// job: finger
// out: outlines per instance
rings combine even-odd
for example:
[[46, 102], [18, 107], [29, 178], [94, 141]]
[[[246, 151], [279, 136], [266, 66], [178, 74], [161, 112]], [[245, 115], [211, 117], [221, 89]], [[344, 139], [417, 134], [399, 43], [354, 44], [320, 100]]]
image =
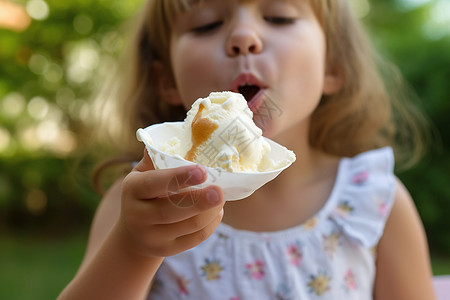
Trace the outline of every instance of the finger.
[[128, 186], [126, 190], [130, 192], [134, 198], [141, 199], [150, 199], [176, 193], [181, 189], [190, 186], [197, 185], [205, 181], [207, 176], [204, 168], [198, 165], [193, 165], [189, 166], [185, 166], [177, 168], [157, 170], [158, 171], [144, 171], [146, 172], [132, 171], [125, 179], [125, 184]]
[[142, 172], [155, 169], [152, 161], [148, 153], [147, 149], [144, 149], [144, 153], [143, 157], [134, 168], [134, 170], [141, 172]]
[[185, 220], [175, 223], [167, 225], [157, 225], [153, 227], [154, 232], [159, 232], [167, 238], [172, 239], [191, 234], [199, 231], [203, 229], [213, 222], [218, 216], [223, 214], [223, 206], [218, 206], [191, 217]]
[[176, 238], [174, 242], [173, 249], [175, 249], [179, 252], [187, 250], [192, 248], [198, 245], [204, 241], [212, 235], [221, 221], [223, 217], [223, 209], [221, 213], [216, 216], [212, 222], [205, 227], [193, 233], [182, 236]]
[[[210, 209], [214, 207], [224, 206], [223, 194], [221, 189], [216, 186], [211, 186], [199, 190], [195, 195], [188, 192], [184, 192], [177, 196], [198, 197], [192, 200], [195, 203], [189, 207], [178, 207], [167, 197], [160, 198], [151, 200], [151, 201], [142, 202], [142, 207], [140, 208], [143, 213], [150, 218], [152, 224], [171, 224], [183, 221]], [[147, 205], [151, 203], [153, 205]]]

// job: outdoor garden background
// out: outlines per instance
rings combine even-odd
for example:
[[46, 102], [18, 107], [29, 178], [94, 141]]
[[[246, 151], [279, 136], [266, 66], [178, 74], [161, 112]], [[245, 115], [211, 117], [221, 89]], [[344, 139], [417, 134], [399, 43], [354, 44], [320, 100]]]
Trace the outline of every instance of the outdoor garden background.
[[[73, 276], [82, 258], [90, 222], [100, 197], [94, 192], [91, 182], [92, 170], [103, 152], [93, 148], [95, 141], [91, 133], [93, 105], [92, 94], [113, 66], [126, 38], [126, 20], [132, 18], [142, 2], [137, 0], [18, 0], [12, 1], [0, 0], [0, 299], [54, 299]], [[450, 161], [450, 0], [354, 0], [355, 9], [370, 31], [378, 48], [399, 66], [404, 75], [419, 97], [420, 104], [433, 124], [433, 142], [427, 155], [421, 163], [409, 171], [397, 173], [413, 195], [428, 236], [432, 258], [434, 275], [450, 274]], [[18, 14], [5, 13], [13, 7]]]

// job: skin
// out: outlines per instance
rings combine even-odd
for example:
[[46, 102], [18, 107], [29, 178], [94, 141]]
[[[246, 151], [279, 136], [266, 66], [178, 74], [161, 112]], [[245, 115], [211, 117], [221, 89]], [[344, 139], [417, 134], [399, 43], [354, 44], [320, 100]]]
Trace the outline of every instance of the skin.
[[[59, 299], [144, 299], [154, 275], [166, 256], [176, 254], [196, 246], [210, 236], [221, 221], [239, 229], [258, 231], [272, 231], [284, 229], [301, 224], [312, 216], [325, 204], [334, 185], [339, 158], [330, 156], [310, 147], [308, 137], [310, 117], [323, 94], [331, 94], [339, 90], [343, 81], [338, 74], [326, 73], [325, 56], [325, 36], [307, 1], [261, 1], [210, 0], [200, 8], [196, 6], [178, 19], [171, 37], [171, 59], [173, 68], [170, 73], [160, 62], [153, 65], [159, 74], [160, 95], [170, 95], [166, 100], [172, 104], [182, 104], [188, 109], [196, 98], [207, 96], [212, 91], [231, 90], [235, 79], [241, 74], [250, 73], [264, 84], [265, 92], [276, 104], [282, 112], [281, 116], [268, 119], [263, 129], [264, 134], [297, 153], [297, 161], [275, 179], [244, 200], [224, 203], [220, 187], [207, 187], [198, 195], [194, 206], [186, 208], [178, 208], [172, 205], [167, 194], [169, 189], [174, 193], [169, 197], [182, 197], [172, 185], [174, 177], [190, 186], [205, 181], [206, 173], [200, 166], [155, 171], [147, 153], [131, 173], [116, 182], [105, 196], [95, 216], [85, 257], [77, 274], [61, 295]], [[374, 299], [434, 299], [426, 240], [423, 228], [410, 196], [402, 184], [398, 181], [394, 205], [377, 250], [377, 273], [374, 291]]]

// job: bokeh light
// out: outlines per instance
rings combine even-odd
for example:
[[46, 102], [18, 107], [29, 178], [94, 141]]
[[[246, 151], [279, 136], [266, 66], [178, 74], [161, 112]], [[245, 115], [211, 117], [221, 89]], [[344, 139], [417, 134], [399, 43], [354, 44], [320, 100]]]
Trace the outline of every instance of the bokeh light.
[[423, 28], [425, 36], [426, 36], [432, 40], [438, 40], [450, 35], [450, 0], [437, 0], [433, 5], [430, 10], [429, 17]]
[[46, 210], [48, 199], [46, 193], [40, 189], [32, 189], [28, 194], [25, 199], [25, 203], [26, 207], [30, 214], [38, 216], [44, 214]]
[[57, 90], [56, 95], [56, 104], [62, 109], [66, 111], [68, 111], [71, 104], [75, 99], [76, 97], [75, 92], [70, 87], [66, 86], [62, 86]]
[[368, 0], [352, 0], [351, 3], [353, 7], [355, 14], [358, 18], [363, 18], [369, 14], [371, 8], [370, 4]]
[[45, 1], [41, 0], [29, 0], [26, 5], [26, 9], [31, 18], [35, 19], [36, 20], [44, 20], [48, 18], [50, 11], [48, 4]]
[[10, 144], [11, 140], [11, 135], [9, 131], [7, 129], [0, 126], [0, 152], [1, 152], [7, 149]]
[[44, 119], [47, 115], [49, 109], [49, 105], [47, 100], [46, 99], [42, 97], [37, 96], [32, 98], [29, 102], [27, 106], [27, 110], [29, 114], [32, 118], [36, 120], [40, 120]]
[[94, 72], [98, 66], [100, 61], [100, 57], [97, 43], [90, 39], [83, 41], [79, 42], [69, 45], [67, 49], [67, 67], [66, 71], [69, 82], [76, 85], [86, 83], [93, 76]]
[[45, 80], [49, 82], [50, 83], [58, 83], [61, 79], [62, 81], [64, 71], [63, 70], [59, 64], [54, 63], [50, 63], [45, 70], [43, 75]]
[[34, 125], [30, 125], [26, 126], [20, 126], [17, 131], [17, 133], [18, 139], [22, 147], [29, 151], [37, 151], [41, 146], [41, 144], [38, 139], [36, 133], [36, 129]]
[[20, 116], [24, 110], [26, 105], [26, 101], [23, 95], [17, 92], [13, 92], [8, 94], [1, 100], [0, 104], [1, 110], [1, 114], [9, 118], [14, 119]]
[[414, 9], [421, 6], [433, 1], [434, 0], [398, 0], [398, 1], [400, 5], [403, 9]]
[[77, 15], [74, 19], [73, 24], [74, 29], [79, 33], [84, 35], [88, 34], [92, 31], [93, 27], [93, 23], [92, 18], [91, 18], [88, 16], [83, 14], [79, 14], [81, 15]]
[[25, 30], [29, 27], [31, 23], [31, 19], [23, 6], [18, 4], [5, 1], [0, 1], [0, 28], [6, 28], [15, 31], [20, 32]]
[[29, 60], [28, 64], [31, 71], [36, 74], [38, 75], [42, 75], [47, 70], [49, 63], [49, 62], [48, 58], [41, 54], [35, 53], [37, 54], [33, 54]]

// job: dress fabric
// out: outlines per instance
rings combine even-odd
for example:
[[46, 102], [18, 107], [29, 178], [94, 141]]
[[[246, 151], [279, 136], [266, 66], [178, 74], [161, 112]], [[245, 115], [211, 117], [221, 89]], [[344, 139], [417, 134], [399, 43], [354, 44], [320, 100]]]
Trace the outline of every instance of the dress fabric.
[[394, 157], [390, 146], [362, 153], [352, 158], [342, 158], [339, 164], [337, 177], [332, 191], [326, 203], [317, 214], [302, 225], [276, 232], [254, 232], [235, 229], [223, 223], [219, 225], [214, 234], [199, 246], [177, 255], [166, 258], [156, 275], [148, 299], [165, 299], [251, 300], [326, 299], [355, 299], [359, 300], [372, 299], [375, 274], [375, 248], [382, 234], [394, 200], [395, 184], [395, 177], [393, 173]]

